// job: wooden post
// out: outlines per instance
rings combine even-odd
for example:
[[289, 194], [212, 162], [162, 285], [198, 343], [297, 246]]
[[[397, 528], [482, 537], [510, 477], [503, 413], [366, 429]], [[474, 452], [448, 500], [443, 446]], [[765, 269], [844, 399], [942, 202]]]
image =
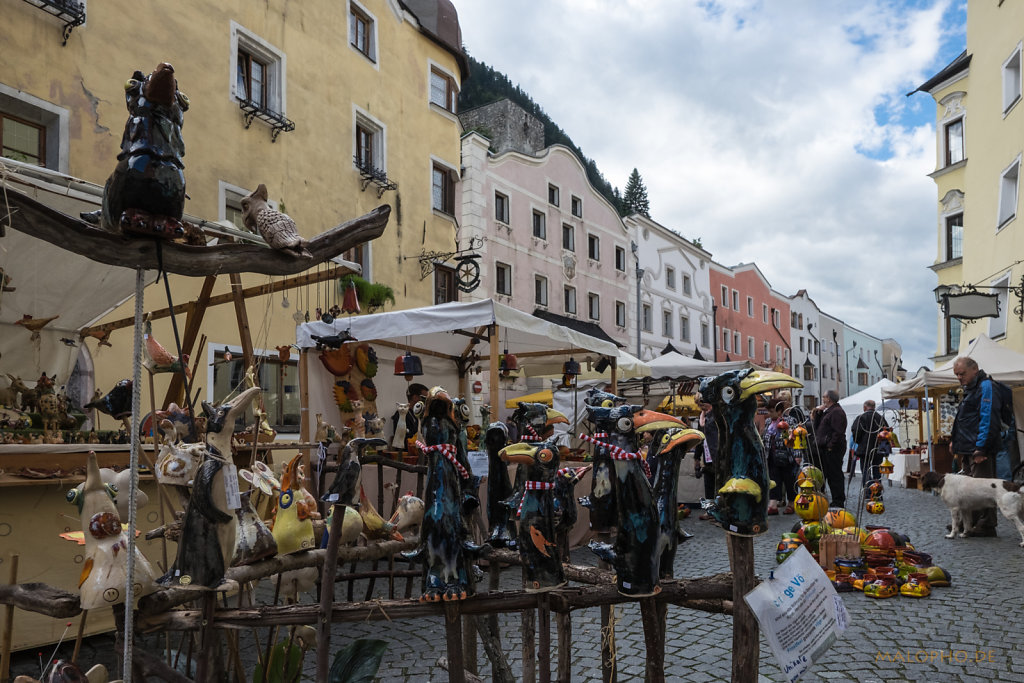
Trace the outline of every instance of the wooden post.
[[[7, 605], [5, 609], [5, 626], [2, 644], [2, 648], [0, 648], [0, 683], [8, 683], [9, 679], [11, 645], [13, 631], [14, 605]], [[19, 556], [13, 553], [10, 557], [10, 563], [9, 584], [13, 586], [17, 585], [18, 562]]]
[[[536, 683], [536, 660], [535, 641], [536, 621], [534, 608], [522, 610], [521, 624], [522, 654], [522, 683]], [[523, 585], [526, 585], [525, 567], [523, 573]]]
[[611, 363], [610, 378], [610, 393], [617, 395], [618, 391], [617, 359], [618, 358], [612, 357], [610, 359]]
[[79, 655], [88, 613], [88, 610], [83, 610], [77, 631], [75, 644], [71, 660], [71, 663], [76, 663]]
[[200, 632], [199, 655], [196, 671], [196, 681], [202, 681], [215, 680], [217, 665], [217, 649], [215, 645], [217, 634], [214, 625], [214, 616], [216, 609], [216, 593], [212, 591], [203, 592], [202, 601], [203, 623]]
[[449, 666], [449, 683], [466, 683], [466, 679], [462, 649], [461, 620], [457, 602], [453, 601], [444, 603], [447, 655]]
[[346, 508], [346, 505], [335, 505], [332, 521], [328, 533], [328, 540], [321, 579], [320, 592], [320, 612], [317, 625], [317, 681], [326, 681], [329, 669], [331, 614], [334, 595], [334, 579], [337, 567], [337, 556]]
[[[181, 354], [192, 354], [205, 313], [209, 303], [213, 288], [217, 275], [211, 275], [206, 277], [199, 295], [196, 301], [188, 307], [183, 335], [181, 342]], [[164, 407], [174, 400], [180, 404], [187, 402], [191, 397], [186, 397], [186, 402], [181, 400], [184, 383], [182, 373], [173, 373], [163, 403]]]
[[558, 683], [571, 683], [572, 677], [572, 627], [571, 616], [569, 612], [557, 612], [556, 617], [557, 638], [558, 646], [557, 679]]
[[478, 669], [477, 650], [477, 635], [475, 626], [473, 622], [474, 616], [462, 616], [462, 633], [463, 641], [462, 646], [465, 659], [464, 665], [464, 669], [468, 672], [475, 675], [479, 673]]
[[538, 596], [538, 627], [539, 631], [538, 654], [539, 683], [550, 683], [551, 679], [550, 636], [550, 606], [546, 595], [542, 594]]
[[[602, 605], [600, 609], [601, 613], [601, 650], [602, 672], [602, 683], [617, 683], [617, 671], [615, 663], [615, 625], [612, 617], [614, 606], [610, 605]], [[598, 541], [610, 542], [610, 532], [601, 532], [597, 534]], [[610, 563], [600, 559], [597, 566], [601, 569], [610, 569]]]
[[[664, 662], [665, 636], [664, 627], [660, 618], [657, 601], [652, 598], [643, 598], [640, 603], [642, 622], [646, 644], [646, 669], [645, 682], [650, 683], [665, 683]], [[663, 602], [659, 605], [664, 609], [666, 604]]]
[[731, 569], [733, 573], [733, 612], [732, 677], [733, 683], [746, 683], [757, 680], [759, 665], [759, 648], [758, 627], [755, 617], [742, 597], [754, 588], [754, 563], [753, 538], [727, 534]]

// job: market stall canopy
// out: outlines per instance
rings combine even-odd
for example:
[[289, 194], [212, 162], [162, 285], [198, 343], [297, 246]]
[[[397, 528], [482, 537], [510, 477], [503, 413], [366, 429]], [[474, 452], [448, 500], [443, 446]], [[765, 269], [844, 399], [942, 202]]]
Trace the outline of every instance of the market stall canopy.
[[716, 362], [701, 360], [685, 356], [679, 353], [670, 352], [659, 356], [647, 362], [652, 377], [659, 378], [686, 379], [697, 379], [704, 376], [713, 376], [732, 370], [759, 367], [747, 361]]
[[[962, 355], [974, 359], [982, 370], [991, 377], [1010, 386], [1024, 386], [1024, 354], [1002, 346], [994, 342], [986, 335], [982, 334], [971, 342], [966, 352]], [[935, 391], [959, 387], [959, 382], [953, 372], [954, 358], [933, 371], [922, 371], [915, 376], [882, 391], [882, 397], [887, 398], [923, 397], [926, 386], [932, 395]]]
[[[338, 318], [329, 324], [318, 321], [300, 324], [296, 333], [297, 345], [301, 348], [316, 347], [316, 342], [310, 335], [329, 336], [347, 332], [360, 342], [389, 341], [395, 344], [455, 359], [463, 356], [468, 344], [485, 341], [488, 326], [494, 324], [500, 327], [500, 348], [516, 355], [522, 365], [528, 365], [531, 358], [544, 358], [555, 351], [578, 351], [580, 361], [589, 356], [595, 363], [599, 356], [619, 358], [619, 350], [616, 345], [537, 318], [532, 315], [488, 299], [475, 302], [455, 302], [405, 310]], [[487, 359], [490, 351], [485, 347], [480, 359]]]
[[553, 406], [553, 394], [552, 390], [544, 390], [507, 399], [504, 406], [508, 409], [515, 409], [520, 402], [527, 403], [543, 403], [549, 406]]

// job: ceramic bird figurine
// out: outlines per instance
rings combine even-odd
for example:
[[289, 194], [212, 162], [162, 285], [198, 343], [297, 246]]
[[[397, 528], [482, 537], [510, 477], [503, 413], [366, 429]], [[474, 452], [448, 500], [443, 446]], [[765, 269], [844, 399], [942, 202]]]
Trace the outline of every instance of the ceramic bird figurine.
[[462, 484], [472, 475], [456, 456], [456, 443], [458, 428], [451, 397], [442, 387], [435, 387], [429, 390], [426, 400], [416, 405], [417, 416], [420, 420], [420, 432], [424, 439], [420, 449], [427, 459], [427, 475], [425, 509], [420, 536], [420, 546], [415, 552], [403, 553], [408, 559], [423, 559], [425, 566], [424, 585], [420, 601], [461, 600], [474, 592], [474, 575], [472, 569], [472, 559], [480, 553], [481, 548], [470, 541], [469, 529], [463, 518]]
[[[546, 440], [554, 434], [554, 424], [568, 424], [569, 420], [560, 412], [549, 407], [542, 403], [535, 403], [519, 402], [510, 418], [519, 435], [519, 440], [525, 442]], [[513, 508], [518, 507], [523, 495], [523, 483], [525, 479], [525, 468], [517, 468], [512, 490], [512, 496], [505, 502]]]
[[[316, 342], [318, 348], [326, 347], [332, 349], [339, 349], [345, 343], [356, 339], [347, 331], [343, 330], [333, 335], [315, 335], [311, 334], [310, 338]], [[351, 363], [351, 358], [348, 362]]]
[[423, 500], [413, 495], [411, 490], [399, 498], [395, 511], [389, 521], [393, 525], [398, 532], [420, 526], [422, 522], [425, 504]]
[[[130, 503], [128, 492], [130, 490], [131, 470], [126, 468], [119, 473], [109, 468], [100, 468], [99, 472], [102, 481], [108, 492], [112, 495], [119, 518], [127, 519], [129, 515], [129, 507]], [[146, 506], [149, 500], [148, 495], [140, 489], [136, 489], [136, 506], [138, 510]], [[80, 491], [84, 490], [85, 482], [74, 487]]]
[[564, 559], [568, 560], [569, 546], [569, 533], [578, 520], [577, 500], [575, 494], [575, 487], [587, 472], [591, 470], [592, 466], [588, 465], [574, 468], [570, 467], [559, 469], [556, 474], [553, 500], [556, 541]]
[[588, 420], [592, 426], [592, 431], [597, 440], [593, 449], [593, 464], [591, 492], [589, 496], [581, 499], [581, 503], [589, 509], [591, 528], [595, 531], [608, 531], [615, 525], [616, 511], [613, 483], [613, 466], [610, 454], [613, 448], [618, 448], [625, 452], [632, 452], [636, 450], [636, 440], [633, 421], [633, 415], [643, 409], [639, 405], [605, 405], [610, 399], [603, 399], [600, 406], [585, 405]]
[[524, 568], [527, 591], [541, 591], [550, 590], [566, 584], [565, 573], [557, 546], [554, 513], [554, 498], [555, 480], [559, 462], [558, 445], [553, 441], [540, 442], [521, 442], [501, 449], [501, 459], [507, 462], [519, 464], [526, 472], [523, 497], [516, 511], [518, 522], [518, 532], [517, 545]]
[[94, 408], [116, 419], [120, 420], [130, 416], [132, 411], [131, 405], [132, 401], [133, 383], [131, 379], [123, 379], [118, 382], [112, 390], [105, 395], [86, 404], [83, 408], [87, 409]]
[[738, 535], [751, 536], [763, 533], [767, 528], [766, 516], [770, 483], [763, 443], [755, 427], [756, 395], [777, 389], [803, 387], [802, 383], [786, 374], [757, 370], [746, 369], [727, 372], [714, 377], [701, 378], [700, 389], [701, 398], [713, 406], [715, 420], [719, 435], [719, 444], [714, 466], [716, 497], [708, 510], [714, 521], [728, 532]]
[[489, 425], [483, 439], [488, 458], [487, 501], [487, 518], [489, 530], [487, 544], [495, 548], [506, 547], [514, 548], [516, 544], [516, 531], [513, 511], [507, 501], [513, 491], [506, 461], [501, 458], [501, 453], [508, 443], [508, 427], [502, 422], [494, 422]]
[[366, 495], [361, 485], [359, 491], [359, 513], [363, 521], [363, 533], [368, 540], [404, 540], [402, 534], [398, 532], [394, 524], [382, 518]]
[[678, 512], [678, 487], [680, 463], [687, 453], [703, 440], [703, 434], [697, 430], [674, 427], [666, 430], [658, 437], [658, 457], [653, 486], [659, 524], [658, 541], [655, 551], [660, 569], [660, 577], [664, 579], [673, 577], [675, 556], [679, 544], [692, 536], [679, 529]]
[[277, 545], [272, 533], [263, 522], [252, 505], [251, 498], [254, 488], [240, 493], [241, 507], [235, 510], [236, 522], [235, 546], [229, 566], [238, 566], [250, 564], [274, 556], [277, 552]]
[[188, 97], [178, 90], [173, 66], [167, 62], [159, 64], [149, 76], [137, 69], [125, 85], [125, 98], [129, 116], [124, 129], [117, 165], [105, 184], [102, 211], [83, 214], [82, 218], [91, 223], [101, 222], [105, 229], [174, 238], [184, 236], [184, 229], [181, 222], [186, 194], [182, 158], [185, 152], [181, 131], [184, 113], [189, 107]]
[[[613, 545], [592, 540], [589, 548], [602, 559], [611, 562], [616, 572], [617, 588], [620, 593], [629, 596], [649, 596], [660, 592], [660, 554], [658, 550], [659, 518], [645, 461], [640, 453], [613, 446], [606, 449], [611, 466], [612, 488], [614, 494], [617, 531]], [[643, 409], [632, 411], [630, 418], [620, 418], [619, 433], [626, 433], [626, 419], [631, 423], [630, 430], [638, 432], [663, 430], [672, 427], [682, 427], [682, 423], [677, 417]], [[619, 406], [634, 409], [639, 406]]]
[[192, 431], [192, 419], [190, 413], [178, 406], [175, 402], [171, 402], [165, 410], [157, 410], [155, 414], [161, 421], [166, 420], [171, 423], [173, 429], [172, 433], [164, 433], [166, 439], [175, 441], [179, 441], [191, 438], [196, 438], [191, 435]]
[[79, 339], [83, 341], [86, 337], [90, 337], [96, 339], [99, 347], [105, 346], [112, 347], [112, 345], [109, 341], [109, 337], [111, 333], [110, 329], [103, 330], [99, 330], [84, 328], [79, 333]]
[[[67, 494], [67, 500], [77, 505], [81, 518], [85, 544], [85, 559], [79, 583], [81, 608], [89, 610], [124, 603], [127, 574], [127, 564], [125, 556], [128, 546], [128, 537], [121, 524], [110, 489], [103, 483], [95, 452], [89, 451], [86, 480], [81, 490], [73, 489]], [[153, 569], [137, 547], [134, 558], [134, 596], [138, 598], [155, 590]]]
[[159, 483], [166, 485], [186, 486], [193, 480], [196, 471], [204, 458], [206, 451], [205, 445], [200, 443], [186, 443], [176, 438], [176, 428], [169, 419], [162, 419], [159, 426], [165, 437], [155, 463], [155, 475]]
[[326, 494], [322, 497], [322, 501], [334, 504], [342, 504], [355, 507], [360, 506], [355, 492], [361, 489], [360, 484], [361, 471], [360, 458], [364, 449], [368, 447], [383, 447], [387, 443], [382, 439], [374, 439], [356, 438], [349, 441], [342, 450], [338, 469], [334, 479]]
[[238, 488], [234, 467], [230, 460], [232, 435], [235, 421], [261, 392], [258, 387], [247, 389], [231, 400], [214, 407], [204, 401], [202, 405], [207, 421], [207, 450], [204, 460], [195, 473], [190, 500], [186, 509], [175, 563], [158, 581], [161, 585], [201, 590], [217, 589], [224, 581], [224, 573], [235, 553], [235, 537], [236, 531], [234, 510], [241, 505], [240, 499], [229, 498], [229, 491], [237, 496]]
[[286, 466], [281, 478], [281, 490], [272, 528], [273, 534], [278, 546], [278, 554], [283, 555], [291, 554], [316, 547], [312, 513], [315, 509], [315, 502], [312, 510], [306, 500], [301, 484], [303, 478], [302, 455], [298, 453]]
[[28, 314], [24, 314], [22, 318], [15, 321], [14, 324], [19, 325], [23, 327], [31, 332], [30, 341], [40, 340], [40, 335], [39, 331], [48, 324], [61, 316], [57, 315], [46, 318], [35, 318]]
[[184, 354], [184, 363], [174, 356], [156, 340], [152, 333], [152, 324], [148, 319], [144, 324], [144, 358], [142, 363], [151, 374], [174, 372], [184, 372], [188, 380], [192, 377], [188, 362], [189, 358], [188, 354]]
[[294, 222], [289, 216], [274, 209], [268, 205], [268, 191], [266, 185], [261, 183], [256, 190], [241, 200], [244, 224], [248, 229], [261, 235], [270, 247], [296, 255], [312, 259], [312, 255], [307, 248], [308, 242], [301, 237]]

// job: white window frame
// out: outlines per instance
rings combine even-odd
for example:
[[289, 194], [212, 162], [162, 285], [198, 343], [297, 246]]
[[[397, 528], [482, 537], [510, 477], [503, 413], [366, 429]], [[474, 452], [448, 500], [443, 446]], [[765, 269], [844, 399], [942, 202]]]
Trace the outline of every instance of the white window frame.
[[672, 324], [673, 317], [672, 309], [663, 309], [662, 326], [662, 336], [671, 339], [673, 335], [673, 322]]
[[[457, 104], [460, 88], [460, 82], [452, 72], [432, 60], [428, 60], [428, 91], [427, 96], [428, 104], [436, 111], [455, 117], [457, 110]], [[443, 105], [434, 99], [434, 88], [435, 76], [445, 80], [445, 96], [447, 102]]]
[[[512, 265], [496, 261], [495, 264], [495, 290], [496, 294], [507, 296], [512, 296], [513, 287], [512, 272]], [[505, 291], [501, 288], [502, 282], [498, 274], [504, 272], [504, 281], [506, 285]]]
[[998, 197], [996, 232], [1000, 231], [1016, 217], [1019, 198], [1019, 182], [1021, 159], [1019, 154], [1014, 161], [1000, 173], [1000, 177]]
[[244, 50], [264, 63], [266, 67], [267, 95], [266, 109], [283, 116], [287, 114], [286, 81], [286, 54], [281, 50], [240, 24], [232, 20], [230, 26], [229, 94], [232, 100], [239, 101], [245, 99], [238, 91], [237, 78], [239, 50]]
[[683, 273], [682, 278], [682, 293], [686, 296], [692, 296], [692, 281], [689, 275]]
[[[65, 174], [69, 173], [69, 131], [70, 111], [7, 85], [0, 83], [0, 108], [6, 113], [32, 122], [44, 128], [46, 137], [45, 148], [45, 167]], [[9, 159], [4, 159], [5, 163], [22, 163]], [[33, 163], [24, 165], [38, 168]]]
[[[364, 59], [373, 64], [375, 69], [379, 70], [378, 27], [379, 23], [377, 17], [362, 4], [353, 0], [348, 0], [346, 11], [345, 39], [349, 49]], [[352, 41], [352, 21], [353, 7], [356, 13], [363, 15], [369, 25], [368, 37], [369, 44], [367, 52], [363, 52]]]
[[732, 309], [738, 312], [740, 310], [739, 305], [739, 291], [735, 289], [732, 289]]
[[666, 266], [665, 273], [665, 284], [666, 288], [675, 291], [676, 288], [675, 283], [675, 269], [670, 266]]
[[690, 342], [690, 330], [689, 317], [686, 315], [680, 315], [680, 340], [684, 342]]
[[653, 312], [651, 304], [642, 304], [641, 308], [642, 318], [641, 324], [642, 326], [642, 330], [649, 333], [653, 331]]
[[358, 134], [357, 127], [361, 126], [372, 133], [371, 155], [374, 168], [387, 172], [387, 136], [386, 125], [361, 108], [353, 104], [352, 149], [352, 158], [353, 168], [360, 169], [357, 162], [358, 150]]
[[627, 260], [625, 248], [619, 246], [615, 246], [615, 269], [620, 272], [625, 272], [626, 270]]
[[626, 328], [626, 306], [625, 302], [616, 299], [615, 304], [615, 318], [616, 326], [622, 328]]
[[754, 318], [754, 302], [753, 297], [747, 295], [747, 313], [749, 318]]
[[583, 209], [582, 200], [579, 196], [571, 195], [571, 202], [570, 207], [572, 215], [578, 218], [583, 218]]
[[577, 305], [576, 288], [568, 285], [565, 285], [563, 291], [563, 307], [565, 313], [575, 315], [577, 312]]
[[1010, 283], [1010, 276], [1009, 273], [996, 280], [990, 282], [990, 286], [996, 291], [999, 310], [999, 317], [989, 319], [988, 332], [988, 336], [992, 339], [997, 339], [1006, 335], [1007, 329], [1008, 287]]
[[[431, 206], [435, 214], [441, 216], [450, 220], [454, 218], [457, 210], [456, 201], [457, 188], [456, 187], [459, 177], [458, 173], [455, 167], [446, 161], [431, 154], [428, 167], [429, 193], [431, 197]], [[433, 187], [433, 181], [435, 166], [447, 172], [448, 181], [451, 185], [452, 198], [451, 196], [452, 212], [450, 213], [443, 207], [438, 207], [434, 205]]]
[[1022, 43], [1018, 43], [1010, 55], [1002, 64], [1002, 101], [1004, 118], [1022, 97]]
[[731, 341], [732, 337], [731, 332], [728, 328], [722, 328], [722, 349], [728, 354], [731, 350]]
[[[572, 224], [566, 223], [562, 223], [562, 233], [561, 246], [563, 250], [575, 253], [575, 228]], [[569, 243], [572, 243], [568, 246], [566, 246], [566, 240], [567, 230], [570, 237]]]
[[[944, 166], [951, 166], [958, 163], [966, 159], [965, 142], [965, 135], [964, 116], [959, 116], [941, 124], [942, 136], [943, 158]], [[952, 149], [950, 145], [950, 127], [959, 124], [959, 148], [960, 158], [953, 160], [952, 155]]]
[[740, 354], [742, 350], [741, 342], [743, 337], [739, 331], [733, 331], [733, 346], [735, 354]]
[[[505, 225], [510, 225], [510, 199], [507, 194], [498, 190], [495, 190], [494, 195], [494, 219], [499, 222]], [[499, 212], [499, 197], [503, 202], [503, 211]]]
[[[534, 238], [547, 241], [546, 218], [546, 212], [533, 208], [531, 215], [531, 233]], [[540, 217], [539, 227], [542, 234], [538, 235], [538, 223], [536, 219]]]
[[560, 207], [560, 187], [552, 183], [548, 183], [548, 203], [553, 206]]
[[596, 321], [600, 320], [600, 296], [596, 293], [588, 293], [588, 315], [590, 319]]
[[721, 287], [721, 304], [723, 308], [728, 309], [729, 307], [729, 290], [727, 286], [723, 285]]
[[768, 304], [762, 304], [762, 317], [763, 323], [767, 324], [769, 321], [768, 308]]
[[771, 363], [771, 346], [769, 342], [765, 341], [763, 343], [764, 363]]
[[544, 276], [535, 274], [534, 281], [534, 303], [539, 306], [547, 307], [549, 299], [548, 294], [548, 279]]
[[748, 354], [747, 354], [750, 359], [755, 359], [755, 341], [752, 336], [748, 336], [747, 340]]
[[710, 340], [710, 328], [709, 323], [701, 321], [701, 346], [705, 348], [710, 348], [709, 344]]
[[600, 261], [600, 236], [592, 233], [588, 233], [587, 238], [588, 245], [587, 246], [587, 250], [588, 258], [593, 261], [598, 262]]

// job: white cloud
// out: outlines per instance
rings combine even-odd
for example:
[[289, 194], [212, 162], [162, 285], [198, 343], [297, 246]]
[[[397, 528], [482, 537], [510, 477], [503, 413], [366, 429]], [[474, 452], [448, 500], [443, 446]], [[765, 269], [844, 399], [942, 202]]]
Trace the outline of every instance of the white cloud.
[[[609, 0], [464, 0], [457, 5], [468, 51], [521, 85], [599, 166], [609, 182], [622, 188], [632, 168], [638, 168], [646, 182], [654, 219], [690, 237], [699, 237], [720, 263], [756, 262], [778, 291], [791, 294], [803, 287], [825, 311], [879, 337], [893, 336], [904, 345], [905, 366], [915, 370], [935, 350], [936, 308], [930, 292], [935, 278], [925, 267], [935, 260], [936, 200], [934, 183], [925, 175], [934, 169], [934, 109], [927, 95], [903, 97], [941, 66], [940, 50], [949, 51], [950, 27], [943, 24], [953, 0], [838, 0], [827, 2], [815, 0], [652, 0], [620, 2]], [[962, 46], [962, 26], [952, 32]]]

